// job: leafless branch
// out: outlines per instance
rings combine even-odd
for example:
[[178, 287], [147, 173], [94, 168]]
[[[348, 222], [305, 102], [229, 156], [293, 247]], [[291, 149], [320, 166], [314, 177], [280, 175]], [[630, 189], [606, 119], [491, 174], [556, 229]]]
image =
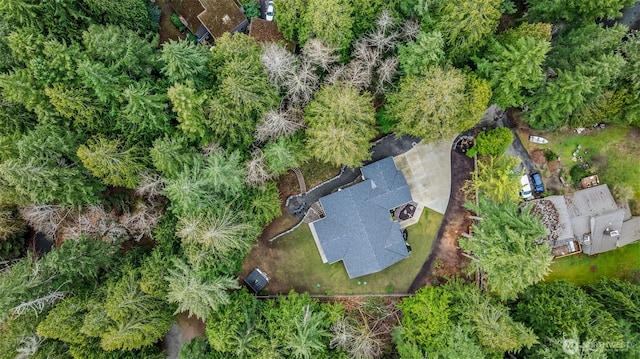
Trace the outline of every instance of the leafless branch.
[[263, 46], [263, 51], [261, 57], [261, 61], [269, 77], [270, 81], [274, 83], [278, 86], [282, 86], [291, 75], [296, 72], [297, 66], [297, 61], [296, 56], [280, 45], [273, 43], [269, 43]]
[[343, 80], [351, 84], [355, 87], [361, 90], [365, 90], [371, 85], [372, 77], [372, 69], [367, 66], [363, 61], [354, 60], [347, 65], [345, 71], [343, 75]]
[[27, 336], [20, 340], [19, 345], [16, 349], [17, 354], [14, 359], [27, 359], [34, 355], [38, 350], [45, 339], [37, 334], [33, 334], [35, 335]]
[[128, 232], [130, 236], [134, 238], [136, 241], [141, 239], [145, 234], [152, 239], [152, 231], [159, 221], [162, 216], [162, 209], [158, 206], [149, 205], [149, 204], [141, 202], [133, 213], [126, 213], [120, 218], [120, 222]]
[[374, 47], [370, 46], [365, 40], [359, 40], [354, 43], [354, 49], [352, 53], [352, 58], [354, 58], [361, 62], [366, 66], [371, 69], [375, 67], [378, 63], [380, 59], [381, 51], [379, 47]]
[[325, 71], [328, 71], [331, 65], [339, 61], [339, 57], [336, 53], [336, 49], [325, 45], [323, 41], [319, 39], [309, 39], [305, 44], [302, 50], [303, 55], [306, 60], [313, 65], [317, 66]]
[[402, 28], [402, 36], [405, 40], [406, 41], [413, 41], [417, 39], [417, 37], [421, 30], [421, 24], [418, 22], [412, 20], [408, 20], [403, 23]]
[[201, 153], [205, 158], [214, 153], [222, 151], [224, 149], [216, 142], [210, 142], [210, 143], [202, 147], [201, 147], [200, 151]]
[[264, 161], [264, 153], [259, 149], [257, 149], [252, 152], [252, 156], [250, 160], [246, 164], [247, 169], [246, 174], [246, 182], [255, 187], [263, 185], [273, 177], [266, 169], [266, 165]]
[[393, 17], [390, 11], [385, 9], [381, 13], [379, 17], [375, 20], [375, 24], [376, 28], [381, 30], [384, 32], [390, 31], [396, 28], [397, 24], [398, 24], [397, 19]]
[[71, 211], [67, 209], [63, 209], [60, 205], [31, 205], [29, 206], [19, 208], [19, 212], [23, 219], [36, 231], [44, 233], [49, 240], [55, 240], [55, 238], [58, 227], [65, 218]]
[[47, 307], [65, 298], [65, 293], [60, 291], [55, 291], [43, 297], [41, 297], [31, 301], [22, 303], [11, 309], [15, 316], [19, 316], [24, 314], [31, 309], [36, 315], [40, 313]]
[[258, 125], [255, 133], [255, 137], [258, 142], [265, 142], [269, 140], [274, 140], [281, 137], [290, 135], [303, 128], [304, 128], [304, 124], [301, 122], [300, 118], [296, 117], [294, 112], [291, 111], [281, 112], [271, 110], [267, 112], [263, 115], [259, 124]]
[[317, 89], [319, 79], [312, 65], [308, 62], [304, 62], [296, 73], [289, 77], [286, 84], [287, 92], [287, 97], [292, 104], [303, 106], [310, 102], [316, 89]]
[[164, 187], [164, 183], [163, 183], [159, 174], [145, 172], [141, 176], [141, 180], [135, 193], [137, 196], [144, 197], [149, 199], [153, 199], [160, 195], [160, 193]]

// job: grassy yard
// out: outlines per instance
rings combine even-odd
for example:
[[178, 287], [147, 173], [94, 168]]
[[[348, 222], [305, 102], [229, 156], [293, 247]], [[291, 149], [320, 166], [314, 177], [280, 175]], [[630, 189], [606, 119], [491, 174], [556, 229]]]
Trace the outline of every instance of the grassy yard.
[[583, 285], [597, 282], [602, 277], [630, 279], [634, 276], [638, 276], [640, 272], [640, 241], [620, 248], [591, 257], [583, 254], [570, 256], [555, 260], [551, 266], [552, 272], [544, 280], [551, 281], [564, 279], [577, 285]]
[[635, 198], [640, 199], [640, 168], [637, 164], [636, 160], [640, 154], [640, 143], [630, 135], [631, 128], [609, 124], [605, 129], [590, 129], [579, 135], [574, 132], [565, 131], [553, 132], [543, 134], [550, 142], [546, 145], [535, 145], [526, 140], [524, 142], [530, 151], [536, 148], [549, 149], [556, 153], [560, 158], [566, 175], [577, 162], [572, 161], [574, 152], [580, 144], [580, 150], [576, 157], [582, 157], [583, 161], [589, 165], [588, 171], [599, 175], [601, 183], [607, 183], [611, 189], [616, 184], [631, 189]]
[[[341, 261], [330, 265], [322, 263], [321, 259], [310, 231], [308, 225], [304, 224], [290, 234], [278, 240], [275, 249], [283, 253], [275, 271], [270, 273], [273, 282], [286, 282], [288, 288], [292, 288], [299, 292], [345, 294], [384, 293], [391, 291], [395, 293], [401, 293], [406, 292], [428, 256], [442, 220], [442, 214], [425, 209], [419, 222], [408, 228], [408, 240], [413, 249], [409, 257], [381, 272], [350, 280]], [[275, 285], [280, 288], [284, 285]]]

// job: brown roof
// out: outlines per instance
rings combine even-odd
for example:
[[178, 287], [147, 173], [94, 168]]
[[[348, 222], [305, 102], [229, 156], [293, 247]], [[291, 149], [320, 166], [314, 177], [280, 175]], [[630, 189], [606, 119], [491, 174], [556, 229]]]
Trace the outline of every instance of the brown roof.
[[202, 24], [198, 16], [201, 12], [206, 11], [198, 0], [171, 0], [169, 3], [173, 10], [187, 21], [189, 30], [194, 34], [198, 31]]
[[189, 30], [194, 34], [198, 33], [201, 26], [204, 26], [209, 33], [215, 37], [219, 37], [226, 32], [232, 32], [237, 30], [245, 24], [247, 19], [234, 0], [170, 0], [170, 4], [174, 11], [184, 18], [187, 21]]
[[262, 19], [257, 18], [253, 18], [250, 25], [249, 30], [249, 36], [253, 37], [257, 41], [262, 43], [275, 42], [279, 42], [284, 40], [283, 34], [279, 31], [277, 26], [275, 22], [269, 21]]
[[205, 9], [205, 10], [197, 16], [202, 23], [206, 27], [210, 34], [217, 38], [221, 36], [226, 32], [232, 32], [242, 26], [247, 20], [247, 19], [234, 0], [199, 0]]

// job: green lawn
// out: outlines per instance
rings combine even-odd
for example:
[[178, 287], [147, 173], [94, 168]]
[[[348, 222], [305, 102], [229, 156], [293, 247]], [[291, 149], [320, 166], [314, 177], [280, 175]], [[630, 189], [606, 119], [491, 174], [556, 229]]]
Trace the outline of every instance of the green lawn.
[[329, 265], [322, 262], [308, 225], [304, 224], [290, 234], [278, 240], [276, 245], [279, 251], [286, 253], [280, 260], [275, 273], [271, 273], [272, 281], [286, 281], [290, 287], [299, 292], [345, 294], [386, 293], [392, 285], [394, 293], [402, 293], [406, 292], [428, 256], [442, 220], [442, 214], [425, 209], [419, 222], [408, 228], [408, 240], [413, 249], [409, 257], [381, 272], [350, 280], [341, 261]]
[[592, 172], [599, 175], [601, 183], [607, 183], [611, 189], [616, 183], [632, 189], [635, 197], [640, 199], [640, 168], [637, 164], [637, 159], [640, 154], [640, 145], [627, 137], [631, 127], [610, 125], [603, 129], [593, 129], [579, 135], [574, 132], [570, 133], [564, 131], [547, 133], [543, 135], [550, 140], [548, 145], [535, 145], [535, 147], [552, 149], [561, 159], [561, 163], [566, 167], [566, 172], [577, 163], [572, 161], [572, 155], [579, 145], [581, 146], [578, 156], [582, 156], [585, 162], [589, 164]]
[[563, 279], [578, 285], [582, 285], [594, 283], [603, 277], [629, 279], [640, 272], [640, 241], [617, 249], [612, 251], [606, 252], [592, 257], [580, 254], [566, 257], [555, 260], [551, 266], [552, 272], [544, 279], [547, 281], [559, 280]]

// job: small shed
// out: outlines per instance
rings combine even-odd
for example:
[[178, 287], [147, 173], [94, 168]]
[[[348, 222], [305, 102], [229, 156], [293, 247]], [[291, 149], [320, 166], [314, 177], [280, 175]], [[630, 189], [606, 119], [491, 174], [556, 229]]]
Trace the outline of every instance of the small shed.
[[264, 289], [269, 282], [269, 276], [257, 267], [250, 272], [244, 280], [248, 287], [252, 289], [254, 292], [258, 293]]
[[596, 186], [600, 184], [599, 179], [597, 175], [593, 175], [581, 179], [581, 185], [582, 189], [585, 189], [590, 188]]

